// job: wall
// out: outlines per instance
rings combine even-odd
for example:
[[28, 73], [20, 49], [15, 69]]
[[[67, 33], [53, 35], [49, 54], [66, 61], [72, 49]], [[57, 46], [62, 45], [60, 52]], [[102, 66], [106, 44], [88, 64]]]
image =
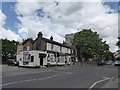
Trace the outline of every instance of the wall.
[[26, 51], [27, 50], [27, 46], [30, 46], [30, 50], [32, 50], [32, 42], [28, 41], [23, 45], [23, 50]]
[[21, 44], [20, 43], [17, 47], [17, 54], [20, 54], [21, 51], [23, 51], [23, 45]]
[[[58, 52], [71, 54], [71, 49], [66, 47], [55, 45], [54, 43], [53, 48], [53, 50], [51, 48], [52, 44], [47, 42], [46, 46], [47, 44], [47, 50], [53, 51], [57, 51]], [[61, 47], [61, 51], [60, 52], [60, 47]]]
[[65, 43], [69, 45], [72, 45], [72, 42], [75, 34], [66, 34], [65, 37]]
[[46, 45], [46, 50], [51, 50], [51, 43], [46, 42], [48, 43], [46, 44], [47, 46]]
[[59, 52], [60, 52], [60, 46], [56, 45], [55, 44], [53, 50]]
[[62, 47], [62, 53], [67, 53], [67, 48], [66, 47]]
[[40, 38], [38, 38], [33, 44], [33, 50], [37, 50], [44, 51], [46, 50], [46, 42]]

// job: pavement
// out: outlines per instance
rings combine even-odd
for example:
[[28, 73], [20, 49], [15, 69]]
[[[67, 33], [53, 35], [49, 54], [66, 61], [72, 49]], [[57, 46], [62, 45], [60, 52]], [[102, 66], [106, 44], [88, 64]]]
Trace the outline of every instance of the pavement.
[[107, 84], [102, 87], [103, 88], [118, 88], [118, 80], [117, 76], [114, 80], [110, 80]]
[[118, 88], [118, 82], [117, 77], [118, 71], [118, 67], [117, 67], [110, 65], [103, 66], [99, 66], [92, 64], [90, 65], [82, 65], [84, 66], [78, 65], [62, 66], [46, 68], [34, 69], [36, 68], [21, 68], [17, 67], [7, 66], [4, 65], [2, 69], [3, 70], [2, 79], [3, 81], [1, 86], [4, 88], [86, 88], [89, 90], [93, 89], [94, 88]]
[[119, 70], [120, 66], [118, 69], [118, 73], [109, 80], [102, 88], [118, 88], [120, 90], [120, 71]]

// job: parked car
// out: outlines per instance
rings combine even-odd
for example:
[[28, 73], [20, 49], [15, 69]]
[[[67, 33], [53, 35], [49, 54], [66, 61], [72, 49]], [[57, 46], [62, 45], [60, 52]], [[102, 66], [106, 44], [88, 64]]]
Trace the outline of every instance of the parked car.
[[120, 66], [120, 60], [116, 60], [114, 63], [115, 66]]
[[98, 66], [102, 66], [106, 65], [106, 62], [103, 60], [97, 60], [97, 64]]
[[17, 60], [13, 59], [8, 59], [7, 62], [8, 66], [18, 66], [19, 64], [19, 62]]
[[111, 60], [109, 60], [105, 63], [108, 65], [112, 65], [113, 63], [113, 61]]

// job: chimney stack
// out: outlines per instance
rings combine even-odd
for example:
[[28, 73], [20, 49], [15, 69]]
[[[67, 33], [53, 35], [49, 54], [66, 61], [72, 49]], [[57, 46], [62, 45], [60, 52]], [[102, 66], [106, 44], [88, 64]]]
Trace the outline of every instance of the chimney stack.
[[39, 32], [38, 35], [39, 39], [40, 38], [43, 36], [42, 32]]
[[51, 40], [53, 41], [53, 36], [51, 36], [50, 39]]

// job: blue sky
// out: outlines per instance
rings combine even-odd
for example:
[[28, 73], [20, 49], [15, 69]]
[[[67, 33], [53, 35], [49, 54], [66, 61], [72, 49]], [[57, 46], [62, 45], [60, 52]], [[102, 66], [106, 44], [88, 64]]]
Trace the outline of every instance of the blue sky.
[[[5, 23], [4, 28], [12, 30], [17, 33], [18, 33], [18, 29], [17, 31], [18, 27], [17, 29], [17, 23], [21, 23], [20, 22], [17, 18], [16, 19], [17, 15], [15, 12], [15, 8], [14, 7], [16, 3], [14, 2], [3, 2], [2, 5], [2, 9], [3, 13], [7, 16], [6, 21], [6, 25]], [[108, 5], [113, 9], [117, 10], [118, 6], [118, 2], [107, 2], [104, 4]]]
[[105, 2], [106, 5], [108, 5], [113, 9], [117, 9], [118, 7], [118, 2]]
[[[56, 2], [52, 3], [45, 4], [37, 3], [27, 4], [27, 6], [22, 3], [23, 4], [19, 3], [17, 5], [16, 4], [16, 2], [3, 2], [2, 5], [2, 11], [5, 16], [6, 16], [5, 21], [5, 23], [3, 27], [4, 28], [4, 32], [9, 33], [7, 32], [12, 33], [13, 37], [9, 37], [11, 36], [8, 33], [8, 37], [14, 39], [14, 37], [17, 41], [20, 38], [26, 38], [31, 37], [35, 38], [37, 34], [39, 31], [43, 31], [43, 35], [47, 38], [49, 38], [52, 34], [54, 38], [55, 36], [55, 40], [61, 42], [64, 40], [64, 36], [65, 34], [74, 33], [78, 31], [77, 29], [81, 30], [86, 28], [88, 29], [90, 28], [98, 32], [103, 39], [107, 41], [111, 46], [111, 50], [112, 48], [114, 52], [116, 49], [115, 45], [117, 38], [117, 31], [115, 33], [111, 33], [114, 31], [112, 30], [117, 30], [116, 22], [117, 16], [117, 12], [114, 13], [110, 11], [107, 13], [106, 14], [107, 10], [105, 7], [102, 7], [101, 3], [93, 4], [89, 3], [82, 5], [82, 3], [67, 3], [69, 4], [63, 3], [57, 3], [57, 7], [56, 4]], [[115, 12], [118, 8], [118, 2], [106, 2], [103, 4], [110, 6], [110, 8], [114, 10]], [[18, 13], [22, 15], [18, 17]], [[7, 38], [7, 35], [4, 35], [5, 38]], [[17, 9], [15, 8], [15, 4], [17, 7]], [[18, 10], [17, 14], [16, 11], [14, 10]], [[44, 6], [41, 8], [42, 4]], [[40, 17], [37, 16], [39, 15]], [[33, 13], [34, 11], [34, 15]], [[80, 13], [80, 17], [79, 15]]]
[[12, 30], [15, 30], [13, 31], [17, 33], [17, 29], [18, 29], [16, 25], [17, 23], [21, 23], [20, 22], [17, 18], [16, 19], [17, 15], [14, 10], [16, 10], [14, 8], [15, 2], [6, 2], [2, 3], [2, 9], [3, 13], [7, 16], [5, 26], [4, 24], [4, 28]]

